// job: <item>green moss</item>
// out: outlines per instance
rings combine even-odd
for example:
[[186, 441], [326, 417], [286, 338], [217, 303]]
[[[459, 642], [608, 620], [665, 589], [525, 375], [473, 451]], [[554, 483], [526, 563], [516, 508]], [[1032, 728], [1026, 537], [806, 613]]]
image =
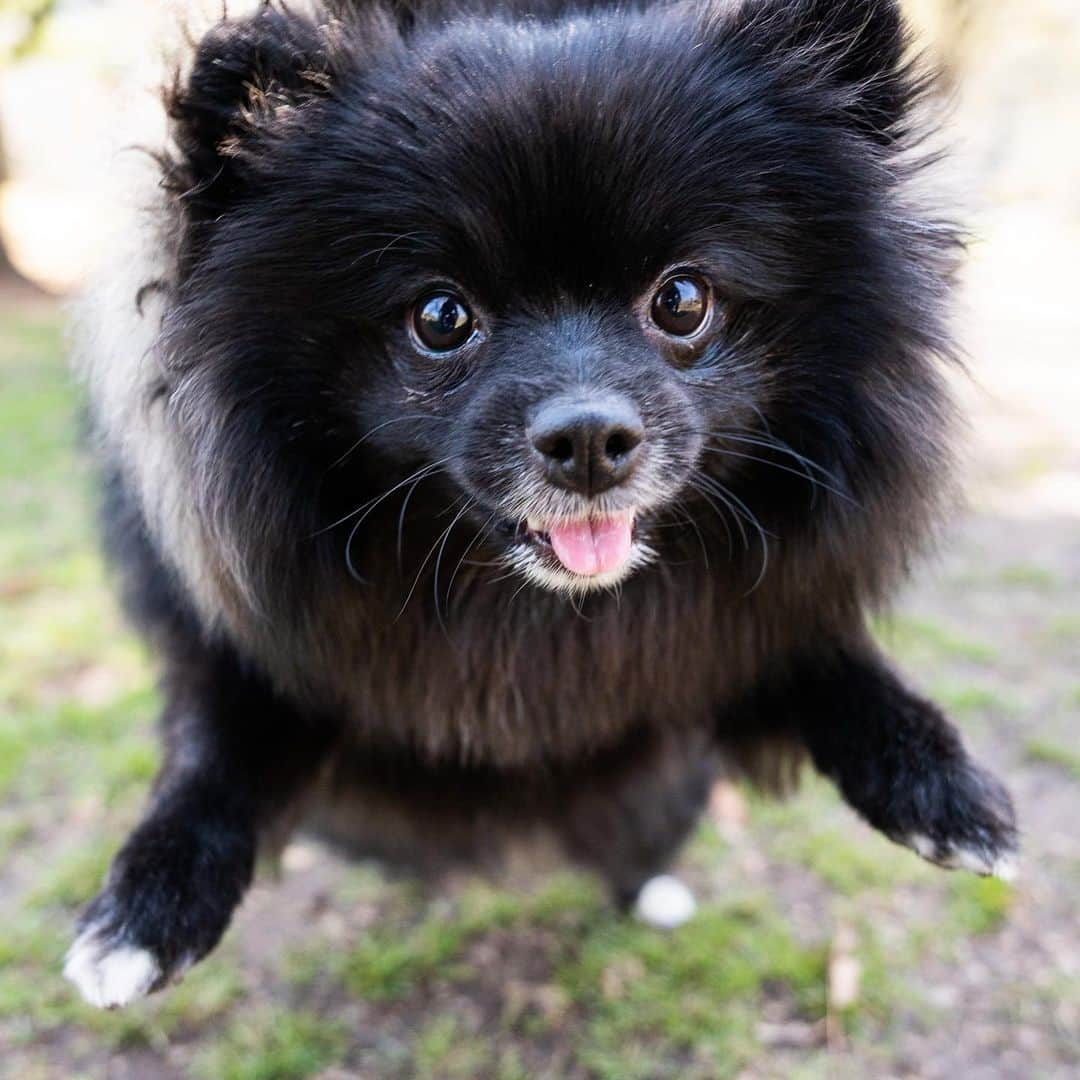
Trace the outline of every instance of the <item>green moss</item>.
[[195, 1065], [196, 1074], [212, 1080], [293, 1080], [314, 1075], [340, 1058], [346, 1046], [345, 1032], [341, 1026], [305, 1012], [282, 1009], [265, 1009], [238, 1015], [231, 1021], [214, 1047], [198, 1056]]

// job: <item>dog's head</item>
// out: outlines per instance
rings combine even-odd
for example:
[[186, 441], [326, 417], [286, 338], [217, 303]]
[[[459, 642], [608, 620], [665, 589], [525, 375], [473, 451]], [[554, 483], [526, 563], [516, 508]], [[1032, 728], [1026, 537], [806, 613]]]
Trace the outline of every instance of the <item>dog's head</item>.
[[[917, 94], [896, 5], [888, 0], [750, 0], [737, 4], [657, 4], [517, 19], [511, 14], [395, 19], [383, 11], [312, 18], [266, 10], [248, 21], [223, 23], [202, 42], [191, 74], [170, 101], [177, 148], [170, 174], [182, 220], [179, 283], [167, 326], [179, 413], [186, 413], [212, 476], [253, 514], [279, 515], [283, 502], [302, 503], [320, 528], [340, 515], [347, 535], [385, 495], [394, 509], [416, 484], [440, 490], [438, 529], [468, 521], [481, 547], [545, 587], [579, 590], [614, 584], [663, 553], [671, 534], [756, 537], [877, 496], [919, 456], [909, 431], [938, 407], [924, 357], [946, 343], [939, 319], [954, 235], [905, 203], [910, 107]], [[277, 470], [274, 490], [255, 495], [261, 477]]]

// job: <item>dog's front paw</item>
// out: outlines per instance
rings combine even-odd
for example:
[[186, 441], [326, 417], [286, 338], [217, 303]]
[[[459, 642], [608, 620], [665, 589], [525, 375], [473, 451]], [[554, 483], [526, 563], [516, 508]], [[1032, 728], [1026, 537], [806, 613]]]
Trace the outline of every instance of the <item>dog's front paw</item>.
[[63, 973], [77, 988], [88, 1003], [101, 1008], [113, 1009], [130, 1004], [179, 977], [191, 962], [190, 954], [167, 945], [175, 936], [176, 927], [166, 904], [154, 911], [154, 905], [138, 901], [139, 893], [129, 897], [110, 884], [89, 906], [80, 921], [78, 934], [66, 956]]
[[894, 839], [912, 849], [925, 859], [943, 868], [968, 870], [984, 876], [992, 875], [1005, 880], [1013, 880], [1017, 872], [1017, 830], [1012, 802], [1005, 788], [994, 776], [967, 759], [922, 775], [914, 784], [911, 791], [899, 799], [895, 812], [897, 819], [888, 831]]
[[191, 822], [196, 811], [183, 804], [175, 815], [150, 817], [134, 832], [112, 864], [105, 886], [80, 918], [78, 935], [66, 958], [64, 973], [89, 1003], [108, 1009], [123, 1006], [173, 982], [217, 945], [252, 876], [255, 840], [249, 829], [215, 821], [193, 828]]
[[67, 953], [63, 975], [75, 985], [85, 1000], [96, 1007], [110, 1009], [124, 1006], [148, 994], [162, 982], [164, 977], [161, 964], [152, 951], [123, 941], [96, 927], [90, 925], [80, 933]]

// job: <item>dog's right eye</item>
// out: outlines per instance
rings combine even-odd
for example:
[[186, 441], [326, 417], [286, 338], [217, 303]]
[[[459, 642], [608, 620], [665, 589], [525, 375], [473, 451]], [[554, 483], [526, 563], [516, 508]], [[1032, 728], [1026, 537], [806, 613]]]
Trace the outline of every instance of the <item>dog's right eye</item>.
[[448, 352], [460, 348], [472, 337], [475, 327], [475, 319], [469, 307], [461, 297], [449, 291], [440, 291], [428, 294], [417, 303], [413, 309], [411, 319], [412, 333], [421, 347], [432, 352]]

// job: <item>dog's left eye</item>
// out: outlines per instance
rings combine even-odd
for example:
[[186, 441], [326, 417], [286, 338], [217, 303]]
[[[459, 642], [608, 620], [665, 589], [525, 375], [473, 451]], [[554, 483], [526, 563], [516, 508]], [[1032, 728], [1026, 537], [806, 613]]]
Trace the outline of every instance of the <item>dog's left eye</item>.
[[698, 331], [704, 323], [709, 310], [709, 290], [705, 282], [699, 277], [688, 274], [678, 274], [667, 279], [656, 292], [652, 301], [650, 314], [655, 325], [669, 335], [677, 337], [690, 337]]
[[433, 352], [448, 352], [461, 348], [471, 337], [475, 327], [475, 320], [472, 311], [461, 297], [449, 291], [440, 291], [429, 294], [418, 302], [412, 311], [411, 328], [416, 338], [423, 347]]

